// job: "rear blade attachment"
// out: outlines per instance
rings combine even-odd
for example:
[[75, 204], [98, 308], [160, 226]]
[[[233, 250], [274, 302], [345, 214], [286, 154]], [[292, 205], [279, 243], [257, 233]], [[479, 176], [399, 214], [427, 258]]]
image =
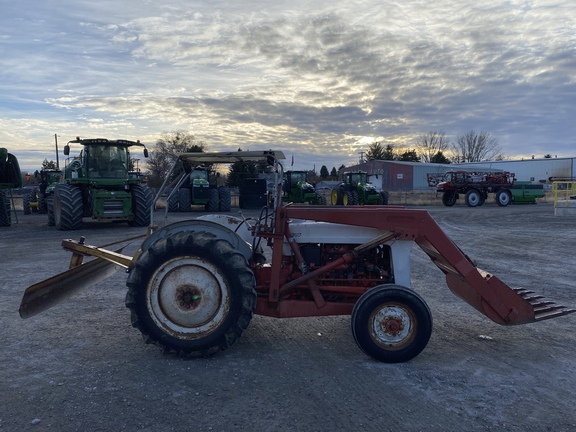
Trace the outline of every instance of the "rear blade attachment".
[[38, 314], [60, 303], [69, 298], [74, 294], [84, 289], [94, 285], [110, 276], [123, 267], [121, 267], [101, 258], [97, 258], [86, 263], [70, 269], [64, 272], [29, 287], [25, 290], [19, 310], [20, 318], [29, 318]]

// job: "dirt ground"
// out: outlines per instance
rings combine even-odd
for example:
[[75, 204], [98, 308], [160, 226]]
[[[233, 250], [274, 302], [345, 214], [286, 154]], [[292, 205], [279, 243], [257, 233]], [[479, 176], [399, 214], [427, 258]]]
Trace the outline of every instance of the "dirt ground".
[[[22, 321], [17, 312], [24, 288], [66, 269], [71, 255], [60, 247], [61, 239], [85, 237], [88, 244], [103, 244], [142, 233], [146, 230], [119, 224], [88, 223], [82, 231], [60, 232], [46, 226], [46, 215], [19, 215], [19, 223], [0, 229], [1, 272], [0, 285], [0, 432], [25, 431], [363, 431], [576, 431], [576, 314], [525, 326], [503, 327], [492, 322], [449, 292], [442, 274], [417, 247], [413, 248], [413, 288], [423, 296], [431, 308], [435, 325], [429, 345], [418, 357], [404, 364], [382, 364], [364, 355], [353, 340], [349, 316], [279, 320], [256, 315], [239, 341], [228, 350], [208, 359], [184, 360], [161, 352], [157, 347], [144, 344], [139, 332], [131, 327], [129, 313], [124, 304], [126, 274], [122, 272], [35, 317]], [[491, 202], [479, 208], [430, 206], [426, 208], [450, 236], [482, 268], [493, 273], [512, 286], [523, 286], [567, 306], [576, 307], [575, 263], [576, 219], [555, 217], [551, 203], [500, 208]], [[136, 243], [123, 252], [134, 253]]]

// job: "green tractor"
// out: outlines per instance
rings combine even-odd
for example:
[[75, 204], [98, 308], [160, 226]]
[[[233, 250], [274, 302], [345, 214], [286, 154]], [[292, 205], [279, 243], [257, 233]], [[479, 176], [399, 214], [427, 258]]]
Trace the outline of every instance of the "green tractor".
[[218, 187], [215, 181], [211, 179], [213, 175], [213, 170], [209, 167], [197, 166], [192, 168], [190, 165], [184, 165], [184, 174], [177, 183], [175, 188], [170, 191], [168, 197], [168, 212], [188, 212], [192, 211], [192, 205], [202, 205], [209, 212], [229, 212], [231, 209], [231, 193], [229, 188], [225, 187]]
[[317, 193], [314, 187], [307, 180], [307, 171], [285, 171], [282, 187], [283, 195], [282, 201], [296, 203], [304, 203], [324, 205], [326, 204], [326, 200], [324, 196]]
[[331, 201], [333, 205], [388, 205], [388, 192], [378, 192], [374, 186], [368, 180], [369, 175], [366, 172], [358, 171], [356, 172], [343, 172], [343, 182], [333, 189], [331, 195]]
[[83, 147], [77, 157], [67, 157], [63, 182], [55, 185], [53, 196], [48, 198], [48, 217], [49, 225], [53, 225], [59, 230], [75, 230], [81, 228], [83, 217], [90, 217], [95, 220], [125, 221], [131, 226], [147, 226], [150, 222], [150, 215], [153, 198], [152, 193], [148, 186], [142, 183], [141, 174], [134, 166], [129, 149], [134, 146], [144, 147], [144, 156], [148, 158], [148, 149], [138, 141], [97, 139], [77, 139], [68, 142], [64, 149], [64, 155], [70, 156], [70, 144], [79, 144]]
[[11, 211], [12, 189], [22, 187], [22, 177], [20, 168], [16, 157], [8, 152], [6, 148], [0, 148], [0, 227], [11, 226]]
[[62, 170], [53, 168], [55, 169], [43, 169], [34, 173], [35, 177], [39, 182], [39, 188], [28, 194], [23, 195], [23, 208], [24, 214], [31, 214], [32, 212], [43, 213], [47, 213], [48, 199], [53, 195], [56, 185], [62, 181], [63, 175]]

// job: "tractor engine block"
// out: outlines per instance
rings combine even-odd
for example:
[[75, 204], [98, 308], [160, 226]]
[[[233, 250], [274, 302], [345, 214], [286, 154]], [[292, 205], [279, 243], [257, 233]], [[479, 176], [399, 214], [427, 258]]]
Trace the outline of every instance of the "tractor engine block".
[[[392, 282], [393, 278], [391, 270], [390, 247], [384, 245], [360, 255], [354, 262], [345, 263], [315, 278], [315, 282], [320, 288], [334, 286], [357, 286], [368, 287], [380, 284]], [[346, 253], [350, 252], [358, 245], [350, 244], [299, 244], [300, 252], [306, 264], [307, 271], [312, 271], [340, 258]], [[285, 266], [292, 269], [288, 279], [295, 279], [303, 274], [295, 256], [288, 256], [283, 258]]]

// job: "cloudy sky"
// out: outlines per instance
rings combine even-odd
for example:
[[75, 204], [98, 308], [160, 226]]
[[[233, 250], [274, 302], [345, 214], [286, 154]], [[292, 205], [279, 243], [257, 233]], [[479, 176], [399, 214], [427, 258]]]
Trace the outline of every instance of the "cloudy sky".
[[277, 149], [294, 156], [294, 170], [355, 164], [373, 140], [403, 148], [415, 148], [417, 137], [431, 131], [443, 131], [451, 140], [471, 130], [490, 132], [499, 142], [506, 157], [576, 156], [576, 2], [563, 0], [469, 0], [368, 0], [364, 1], [316, 0], [233, 1], [139, 0], [17, 0], [0, 0], [0, 144], [18, 157], [23, 168], [37, 169], [45, 158], [55, 160], [53, 135], [57, 134], [61, 152], [64, 143], [76, 136], [140, 140], [152, 148], [162, 133], [184, 129], [206, 144], [209, 151]]

